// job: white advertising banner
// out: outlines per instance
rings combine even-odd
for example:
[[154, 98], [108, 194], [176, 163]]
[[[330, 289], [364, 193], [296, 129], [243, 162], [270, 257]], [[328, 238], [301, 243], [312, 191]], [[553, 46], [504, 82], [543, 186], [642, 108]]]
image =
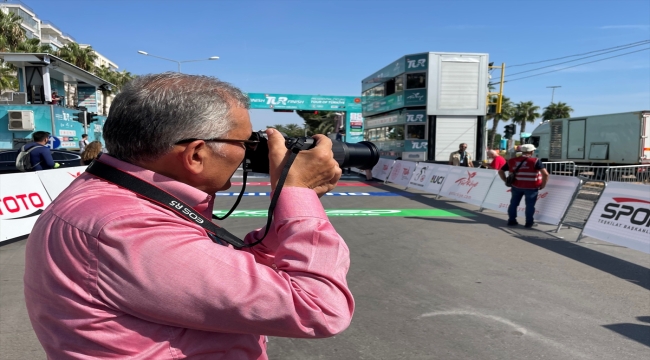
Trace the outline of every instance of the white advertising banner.
[[416, 166], [416, 162], [408, 161], [396, 160], [394, 164], [391, 172], [387, 180], [388, 181], [407, 187], [412, 176], [414, 170]]
[[78, 166], [80, 167], [63, 168], [40, 171], [36, 172], [51, 199], [53, 200], [66, 188], [67, 188], [72, 181], [86, 170], [87, 166]]
[[613, 182], [609, 182], [588, 220], [582, 234], [588, 236], [650, 254], [650, 187], [646, 185]]
[[453, 167], [448, 165], [430, 164], [430, 166], [427, 171], [423, 186], [425, 191], [429, 193], [435, 194], [439, 194], [441, 190], [445, 180], [449, 172]]
[[[535, 210], [534, 219], [541, 222], [555, 225], [559, 224], [570, 203], [574, 193], [580, 182], [577, 177], [558, 176], [550, 175], [546, 187], [538, 192], [538, 199], [535, 206]], [[483, 208], [497, 211], [507, 213], [511, 197], [511, 191], [500, 178], [496, 178], [482, 205]], [[517, 217], [525, 217], [525, 201], [523, 197], [517, 209]]]
[[496, 170], [464, 167], [452, 167], [449, 171], [440, 192], [441, 196], [480, 206], [486, 196], [494, 178], [497, 174]]
[[41, 213], [51, 202], [49, 197], [39, 178], [36, 173], [24, 173], [0, 175], [0, 242], [15, 239], [30, 233], [36, 221]]
[[384, 182], [390, 173], [393, 163], [396, 160], [390, 159], [380, 158], [378, 162], [372, 170], [372, 174], [374, 178], [380, 179]]
[[425, 181], [431, 172], [434, 164], [423, 162], [419, 162], [413, 171], [413, 175], [409, 181], [407, 187], [415, 188], [417, 189], [424, 190], [425, 185]]

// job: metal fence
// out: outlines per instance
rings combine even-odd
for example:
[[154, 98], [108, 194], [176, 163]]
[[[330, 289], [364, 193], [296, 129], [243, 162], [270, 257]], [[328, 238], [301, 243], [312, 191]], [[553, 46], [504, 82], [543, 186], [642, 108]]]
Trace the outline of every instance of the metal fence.
[[549, 174], [553, 175], [568, 176], [575, 176], [575, 163], [572, 161], [565, 161], [563, 162], [545, 162], [543, 163]]
[[584, 177], [583, 177], [579, 186], [564, 216], [556, 230], [557, 233], [563, 226], [572, 227], [583, 229], [588, 219], [588, 218], [603, 192], [606, 186], [606, 182], [602, 181], [590, 180]]
[[605, 181], [609, 182], [610, 181], [623, 182], [643, 184], [650, 184], [650, 165], [634, 165], [630, 166], [612, 166], [607, 168]]

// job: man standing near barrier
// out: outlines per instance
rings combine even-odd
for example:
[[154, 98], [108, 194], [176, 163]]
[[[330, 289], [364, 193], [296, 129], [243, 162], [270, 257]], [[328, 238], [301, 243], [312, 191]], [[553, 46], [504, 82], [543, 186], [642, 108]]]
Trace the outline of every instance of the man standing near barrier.
[[516, 226], [517, 209], [523, 196], [526, 206], [525, 214], [526, 220], [525, 227], [529, 228], [534, 226], [535, 205], [538, 197], [538, 191], [544, 188], [548, 180], [548, 173], [543, 164], [539, 159], [532, 157], [535, 147], [533, 144], [526, 144], [521, 146], [522, 155], [508, 160], [504, 166], [498, 172], [500, 178], [506, 183], [505, 171], [515, 172], [515, 178], [511, 188], [511, 201], [508, 210], [508, 226]]
[[[316, 147], [298, 153], [287, 174], [284, 165], [290, 153], [280, 132], [267, 128], [271, 184], [274, 192], [281, 175], [284, 181], [267, 237], [255, 247], [249, 247], [266, 233], [263, 229], [250, 232], [241, 247], [225, 246], [226, 233], [205, 224], [210, 221], [217, 192], [230, 188], [232, 176], [245, 158], [246, 149], [256, 149], [261, 140], [253, 135], [248, 110], [250, 101], [238, 88], [210, 77], [171, 73], [139, 76], [123, 87], [112, 103], [110, 114], [104, 126], [104, 136], [109, 152], [94, 161], [39, 217], [27, 241], [24, 282], [26, 308], [38, 338], [50, 359], [78, 358], [91, 359], [266, 359], [266, 336], [321, 338], [341, 333], [350, 323], [355, 304], [345, 281], [350, 262], [348, 247], [329, 221], [318, 198], [333, 189], [342, 173], [333, 157], [331, 139], [315, 134]], [[119, 186], [115, 182], [136, 184], [135, 189]]]
[[467, 144], [462, 142], [459, 146], [459, 150], [451, 153], [449, 159], [449, 165], [456, 166], [469, 167], [473, 167], [473, 164], [471, 156], [467, 150]]

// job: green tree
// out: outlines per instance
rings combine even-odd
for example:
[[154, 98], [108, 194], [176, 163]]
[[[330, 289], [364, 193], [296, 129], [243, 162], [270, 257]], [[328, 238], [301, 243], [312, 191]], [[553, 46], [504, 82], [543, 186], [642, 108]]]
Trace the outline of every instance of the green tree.
[[490, 138], [488, 143], [494, 145], [495, 137], [497, 130], [499, 121], [503, 120], [505, 121], [509, 120], [513, 117], [514, 113], [514, 107], [512, 101], [507, 97], [503, 95], [502, 102], [502, 110], [500, 114], [493, 114], [488, 116], [488, 121], [491, 117], [492, 122], [493, 120]]
[[20, 26], [22, 22], [22, 18], [16, 14], [11, 12], [5, 14], [4, 12], [0, 11], [0, 39], [0, 51], [5, 52], [13, 52], [18, 46], [21, 43], [26, 40], [26, 31]]
[[526, 122], [533, 122], [541, 116], [538, 112], [541, 107], [534, 105], [533, 101], [529, 101], [525, 102], [522, 101], [514, 106], [513, 121], [515, 123], [520, 124], [520, 133], [525, 132]]
[[76, 43], [72, 42], [67, 44], [62, 47], [56, 52], [56, 56], [78, 67], [90, 72], [94, 72], [94, 63], [97, 58], [97, 56], [91, 46], [86, 47], [82, 48]]
[[285, 125], [277, 124], [276, 125], [270, 126], [268, 127], [272, 127], [290, 137], [297, 137], [304, 136], [304, 128], [296, 124], [289, 124]]
[[14, 91], [18, 89], [18, 80], [14, 69], [12, 69], [4, 64], [0, 64], [0, 90], [5, 90]]
[[33, 39], [28, 39], [21, 43], [16, 47], [15, 52], [34, 53], [54, 53], [53, 49], [47, 44], [42, 44], [39, 39], [35, 38], [31, 38]]
[[572, 108], [565, 103], [561, 102], [556, 103], [552, 103], [548, 106], [544, 108], [542, 115], [543, 120], [548, 120], [568, 118], [570, 117], [570, 113], [574, 111]]
[[102, 114], [107, 115], [107, 101], [110, 96], [114, 94], [117, 94], [126, 83], [136, 77], [129, 72], [125, 70], [121, 72], [115, 71], [104, 65], [100, 66], [101, 67], [96, 67], [94, 71], [95, 75], [107, 81], [114, 85], [114, 86], [109, 89], [108, 87], [102, 87], [101, 90], [103, 99], [102, 104]]

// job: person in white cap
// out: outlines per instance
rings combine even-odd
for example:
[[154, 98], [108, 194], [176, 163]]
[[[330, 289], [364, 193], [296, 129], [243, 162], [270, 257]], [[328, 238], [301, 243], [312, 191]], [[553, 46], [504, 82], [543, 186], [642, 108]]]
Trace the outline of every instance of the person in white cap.
[[548, 173], [543, 163], [538, 159], [532, 156], [536, 148], [533, 144], [525, 144], [520, 147], [522, 155], [508, 160], [498, 173], [501, 179], [505, 182], [506, 178], [505, 171], [515, 173], [515, 179], [511, 187], [511, 200], [508, 209], [508, 226], [517, 226], [517, 209], [523, 196], [526, 205], [525, 216], [525, 227], [529, 228], [534, 226], [535, 205], [538, 197], [538, 191], [542, 189], [546, 186], [548, 179]]

